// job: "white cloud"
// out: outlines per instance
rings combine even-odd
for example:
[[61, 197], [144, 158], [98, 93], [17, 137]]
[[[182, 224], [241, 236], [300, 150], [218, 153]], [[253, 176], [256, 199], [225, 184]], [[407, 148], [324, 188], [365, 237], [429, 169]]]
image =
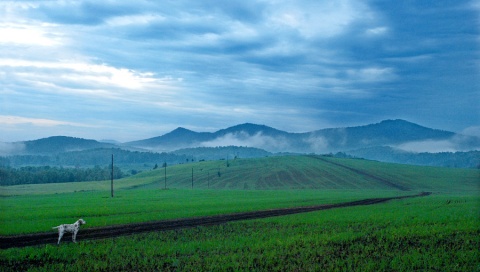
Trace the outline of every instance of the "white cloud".
[[17, 82], [21, 81], [35, 89], [37, 93], [42, 92], [64, 94], [95, 96], [110, 99], [117, 99], [137, 101], [140, 100], [150, 103], [156, 102], [152, 95], [170, 99], [178, 90], [181, 83], [182, 79], [168, 76], [161, 78], [150, 72], [141, 72], [124, 68], [119, 68], [104, 64], [97, 64], [80, 61], [69, 60], [53, 62], [47, 61], [37, 61], [6, 59], [0, 59], [0, 66], [5, 69], [9, 68], [12, 76]]
[[[467, 128], [466, 128], [463, 130], [462, 130], [461, 134], [466, 135], [480, 137], [480, 126], [471, 126]], [[480, 4], [479, 5], [480, 7]]]
[[366, 34], [369, 36], [378, 36], [386, 34], [388, 31], [388, 27], [382, 26], [383, 27], [378, 27], [370, 28], [366, 30]]
[[[62, 45], [62, 35], [59, 33], [51, 32], [45, 27], [30, 24], [26, 25], [12, 24], [0, 24], [0, 44], [26, 45], [33, 46], [43, 46], [48, 47]], [[44, 26], [48, 26], [46, 23]]]
[[479, 138], [471, 137], [457, 134], [451, 138], [447, 139], [439, 140], [432, 140], [416, 141], [408, 142], [394, 147], [404, 151], [417, 153], [424, 152], [432, 153], [445, 152], [454, 152], [461, 151], [480, 150], [480, 142]]
[[19, 142], [12, 143], [0, 142], [0, 155], [2, 156], [6, 156], [12, 154], [18, 154], [25, 150], [25, 146], [23, 143]]
[[229, 133], [221, 137], [215, 139], [211, 141], [201, 143], [201, 146], [206, 147], [231, 146], [245, 146], [259, 148], [264, 149], [271, 152], [288, 150], [289, 146], [288, 142], [284, 139], [280, 138], [272, 138], [274, 137], [264, 135], [260, 132], [254, 135], [250, 135], [244, 131], [239, 133]]
[[115, 17], [107, 19], [106, 24], [113, 27], [119, 27], [135, 25], [148, 25], [155, 22], [161, 22], [166, 20], [166, 17], [158, 14], [152, 14], [149, 13], [145, 14], [139, 14], [120, 16]]
[[366, 67], [368, 68], [356, 69], [348, 69], [347, 72], [348, 75], [351, 80], [361, 82], [380, 82], [389, 81], [395, 78], [395, 73], [393, 68], [385, 67]]
[[66, 125], [70, 126], [85, 127], [96, 127], [92, 125], [65, 121], [49, 119], [37, 118], [33, 118], [17, 116], [5, 115], [0, 115], [0, 125], [5, 125], [12, 126], [10, 125], [29, 124], [41, 127], [52, 127]]
[[305, 142], [309, 144], [311, 150], [316, 153], [322, 153], [330, 151], [328, 149], [329, 145], [328, 141], [325, 137], [312, 135], [310, 137], [305, 140]]
[[342, 1], [306, 1], [299, 4], [288, 1], [282, 1], [282, 4], [277, 1], [271, 1], [271, 13], [268, 20], [270, 21], [269, 26], [275, 29], [289, 29], [298, 31], [302, 37], [309, 39], [312, 38], [329, 38], [340, 34], [347, 30], [355, 21], [359, 20], [370, 19], [371, 13], [367, 7], [357, 1], [351, 1], [346, 0]]
[[425, 152], [431, 153], [448, 152], [453, 152], [457, 151], [457, 148], [453, 142], [449, 140], [427, 140], [423, 141], [415, 141], [401, 144], [394, 147], [403, 151], [418, 153]]

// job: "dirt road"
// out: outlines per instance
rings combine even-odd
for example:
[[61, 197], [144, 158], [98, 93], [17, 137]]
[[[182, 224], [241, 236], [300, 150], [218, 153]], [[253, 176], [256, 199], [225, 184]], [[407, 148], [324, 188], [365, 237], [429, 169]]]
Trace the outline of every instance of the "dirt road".
[[[302, 207], [287, 208], [228, 214], [204, 217], [200, 217], [170, 220], [140, 223], [83, 229], [82, 228], [77, 236], [77, 241], [96, 239], [102, 239], [134, 234], [145, 232], [170, 230], [209, 225], [216, 225], [234, 221], [264, 218], [278, 216], [323, 210], [337, 208], [378, 204], [392, 200], [416, 197], [427, 196], [432, 193], [424, 192], [419, 194], [399, 197], [374, 198], [342, 203]], [[38, 233], [25, 235], [9, 236], [0, 236], [0, 248], [5, 249], [15, 247], [20, 247], [50, 244], [56, 244], [58, 237], [58, 233], [54, 231], [46, 233]], [[71, 242], [70, 235], [65, 235], [61, 243]]]

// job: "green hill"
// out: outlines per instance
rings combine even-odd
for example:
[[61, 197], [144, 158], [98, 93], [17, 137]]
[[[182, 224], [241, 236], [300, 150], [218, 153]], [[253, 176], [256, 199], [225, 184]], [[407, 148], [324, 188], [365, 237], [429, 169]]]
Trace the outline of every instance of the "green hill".
[[[480, 171], [475, 169], [458, 169], [418, 166], [384, 163], [366, 160], [333, 158], [324, 156], [280, 156], [275, 157], [248, 159], [241, 159], [226, 161], [211, 161], [179, 165], [167, 168], [166, 174], [167, 188], [191, 188], [193, 178], [193, 188], [262, 190], [269, 189], [345, 189], [350, 190], [363, 189], [409, 191], [438, 191], [445, 192], [452, 191], [459, 192], [478, 191]], [[165, 168], [141, 174], [118, 182], [123, 184], [127, 188], [165, 188]]]
[[[480, 189], [480, 171], [476, 169], [460, 169], [407, 165], [387, 163], [358, 159], [347, 159], [313, 155], [311, 156], [281, 156], [247, 159], [207, 161], [176, 165], [157, 169], [114, 181], [115, 190], [150, 189], [157, 189], [192, 188], [192, 180], [194, 189], [262, 190], [310, 189], [329, 190], [369, 190], [396, 191], [405, 193], [423, 191], [460, 194], [467, 193], [478, 193]], [[110, 180], [105, 181], [8, 186], [2, 186], [2, 195], [32, 194], [43, 194], [82, 191], [95, 191], [110, 190]]]

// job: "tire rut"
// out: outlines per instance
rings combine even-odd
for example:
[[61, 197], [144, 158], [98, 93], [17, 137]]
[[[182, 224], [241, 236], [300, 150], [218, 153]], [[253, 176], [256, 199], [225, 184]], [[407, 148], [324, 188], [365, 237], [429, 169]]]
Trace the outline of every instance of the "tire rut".
[[[138, 223], [91, 228], [81, 230], [77, 236], [77, 240], [87, 240], [111, 238], [147, 232], [172, 230], [202, 226], [217, 225], [235, 221], [257, 219], [301, 213], [330, 209], [383, 203], [391, 200], [427, 196], [431, 194], [430, 192], [424, 192], [414, 195], [396, 197], [378, 198], [373, 198], [334, 204], [329, 204], [301, 207], [275, 209], [238, 213], [201, 217]], [[58, 237], [57, 232], [50, 232], [46, 233], [41, 233], [10, 236], [0, 236], [0, 249], [6, 249], [16, 247], [22, 247], [49, 244], [56, 244]]]
[[397, 184], [385, 179], [371, 174], [365, 171], [362, 171], [345, 165], [334, 162], [321, 158], [320, 157], [311, 155], [312, 156], [307, 156], [310, 157], [337, 166], [348, 170], [360, 175], [368, 177], [386, 185], [402, 191], [409, 191], [411, 190], [407, 187]]

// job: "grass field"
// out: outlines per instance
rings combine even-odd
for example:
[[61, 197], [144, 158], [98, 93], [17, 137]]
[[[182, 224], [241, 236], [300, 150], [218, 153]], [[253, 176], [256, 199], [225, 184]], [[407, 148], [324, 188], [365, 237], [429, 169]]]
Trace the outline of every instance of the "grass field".
[[[460, 169], [417, 166], [385, 163], [356, 159], [342, 159], [319, 156], [281, 156], [264, 158], [230, 160], [227, 167], [227, 161], [210, 161], [178, 165], [167, 167], [167, 188], [176, 188], [181, 189], [192, 188], [192, 169], [193, 171], [193, 189], [255, 190], [288, 190], [292, 189], [349, 190], [400, 190], [394, 184], [406, 190], [457, 193], [463, 194], [474, 189], [479, 190], [479, 170], [473, 169]], [[44, 194], [90, 191], [110, 191], [110, 180], [105, 181], [7, 186], [0, 186], [0, 196]], [[147, 189], [160, 189], [165, 188], [165, 177], [164, 168], [138, 174], [125, 179], [115, 180], [114, 184], [116, 190]]]
[[114, 198], [109, 197], [105, 192], [84, 192], [43, 195], [26, 195], [0, 198], [2, 209], [0, 216], [0, 235], [8, 235], [50, 231], [51, 227], [64, 223], [72, 223], [79, 218], [84, 218], [89, 223], [83, 227], [97, 227], [110, 225], [199, 216], [205, 216], [239, 212], [313, 205], [351, 201], [369, 197], [405, 195], [407, 193], [392, 191], [376, 191], [368, 190], [362, 191], [320, 190], [264, 190], [260, 191], [252, 190], [190, 190], [186, 189], [154, 190], [139, 189], [135, 190], [119, 190]]
[[480, 233], [478, 226], [478, 198], [473, 196], [465, 197], [437, 196], [399, 200], [380, 205], [354, 207], [293, 215], [267, 219], [230, 223], [222, 225], [172, 231], [149, 233], [102, 240], [82, 241], [78, 244], [65, 243], [60, 246], [51, 245], [3, 250], [0, 255], [0, 264], [4, 271], [32, 270], [67, 271], [91, 270], [98, 271], [149, 271], [153, 270], [168, 271], [216, 271], [220, 270], [269, 271], [316, 271], [320, 270], [367, 271], [413, 271], [417, 270], [438, 271], [478, 271], [480, 267], [479, 257]]
[[[51, 226], [74, 221], [82, 216], [87, 222], [86, 227], [104, 226], [115, 224], [228, 213], [349, 201], [364, 198], [409, 195], [422, 191], [433, 191], [433, 195], [421, 198], [395, 200], [384, 204], [337, 209], [265, 219], [230, 223], [222, 225], [153, 233], [148, 233], [110, 239], [81, 241], [77, 244], [66, 242], [59, 246], [50, 245], [2, 250], [0, 254], [0, 267], [2, 271], [34, 270], [92, 270], [96, 271], [169, 270], [193, 271], [240, 270], [282, 271], [289, 270], [315, 271], [322, 270], [374, 271], [383, 270], [405, 271], [420, 270], [463, 271], [479, 271], [480, 223], [479, 171], [475, 170], [409, 166], [368, 161], [320, 157], [294, 156], [231, 161], [228, 168], [225, 161], [195, 163], [167, 168], [167, 190], [163, 190], [164, 169], [147, 172], [115, 183], [117, 189], [114, 198], [110, 197], [109, 182], [1, 187], [0, 235], [51, 231]], [[194, 190], [191, 189], [192, 167], [194, 175]]]

